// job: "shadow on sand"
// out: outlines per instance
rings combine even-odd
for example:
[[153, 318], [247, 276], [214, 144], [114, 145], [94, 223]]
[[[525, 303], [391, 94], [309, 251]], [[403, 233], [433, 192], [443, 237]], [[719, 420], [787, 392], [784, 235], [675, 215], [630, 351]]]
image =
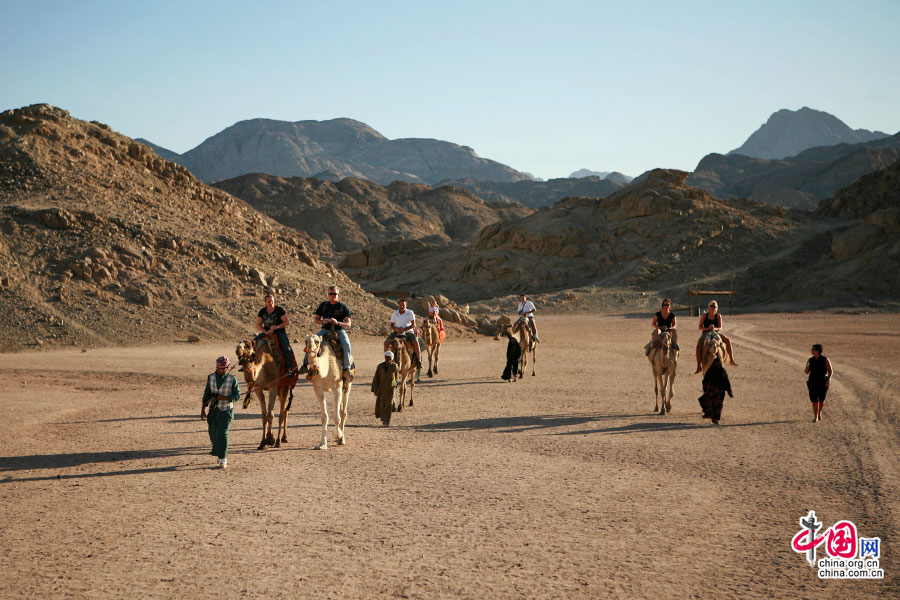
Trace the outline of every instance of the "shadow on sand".
[[[655, 419], [652, 414], [611, 415], [589, 414], [580, 415], [538, 415], [468, 420], [415, 426], [416, 431], [439, 433], [441, 432], [494, 430], [501, 433], [516, 433], [544, 429], [564, 428], [608, 422], [642, 418]], [[621, 434], [660, 431], [674, 431], [694, 429], [719, 429], [733, 427], [760, 426], [794, 422], [792, 421], [779, 421], [725, 424], [715, 427], [700, 419], [698, 414], [696, 422], [651, 420], [597, 428], [555, 432], [551, 435]]]

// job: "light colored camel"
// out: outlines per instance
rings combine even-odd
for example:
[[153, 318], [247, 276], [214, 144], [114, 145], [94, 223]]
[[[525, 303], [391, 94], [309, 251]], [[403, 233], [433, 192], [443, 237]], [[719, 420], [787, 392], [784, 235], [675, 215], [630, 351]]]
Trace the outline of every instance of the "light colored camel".
[[348, 415], [349, 397], [352, 386], [350, 379], [342, 379], [342, 366], [330, 344], [326, 342], [319, 335], [310, 335], [305, 338], [305, 349], [309, 371], [309, 380], [313, 387], [314, 393], [320, 404], [322, 428], [321, 438], [315, 449], [327, 449], [327, 429], [329, 417], [325, 397], [325, 392], [331, 392], [335, 403], [335, 415], [334, 440], [337, 445], [342, 445], [346, 444], [345, 431]]
[[726, 345], [717, 332], [713, 331], [706, 331], [701, 334], [701, 371], [703, 376], [718, 355], [723, 364], [725, 364], [727, 353]]
[[438, 362], [441, 345], [440, 332], [434, 314], [427, 317], [423, 326], [423, 338], [426, 346], [429, 368], [427, 372], [427, 377], [433, 377], [433, 374], [438, 374]]
[[654, 379], [654, 389], [656, 397], [656, 403], [654, 411], [664, 415], [671, 410], [671, 401], [674, 394], [674, 380], [676, 375], [678, 351], [673, 348], [672, 334], [668, 329], [662, 329], [656, 346], [651, 349], [648, 357], [652, 368]]
[[522, 352], [520, 362], [519, 376], [520, 380], [524, 376], [528, 361], [527, 353], [531, 351], [532, 361], [532, 371], [531, 375], [535, 376], [536, 354], [536, 342], [528, 325], [525, 318], [519, 318], [512, 329], [513, 335], [519, 342]]
[[394, 411], [402, 411], [406, 397], [407, 388], [409, 391], [409, 399], [408, 406], [413, 407], [413, 398], [416, 379], [416, 369], [413, 351], [409, 350], [406, 344], [402, 338], [394, 338], [390, 344], [391, 349], [394, 354], [394, 361], [398, 366], [398, 379], [400, 386], [400, 390], [398, 396], [398, 405], [394, 407]]
[[[280, 367], [273, 357], [269, 347], [269, 343], [265, 338], [257, 342], [253, 340], [239, 342], [236, 348], [237, 359], [242, 368], [248, 388], [243, 407], [248, 408], [251, 392], [255, 395], [260, 403], [263, 432], [262, 440], [257, 449], [261, 450], [268, 446], [280, 447], [282, 442], [287, 443], [287, 414], [290, 408], [288, 393], [293, 391], [280, 376]], [[279, 405], [279, 416], [278, 435], [273, 437], [272, 428], [274, 417], [274, 406], [277, 398]], [[269, 391], [269, 400], [267, 406], [264, 391]]]

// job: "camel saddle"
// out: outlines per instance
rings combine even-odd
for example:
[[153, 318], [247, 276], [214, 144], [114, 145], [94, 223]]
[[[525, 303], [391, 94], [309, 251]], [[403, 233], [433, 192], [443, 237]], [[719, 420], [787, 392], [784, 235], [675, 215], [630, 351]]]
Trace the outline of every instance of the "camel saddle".
[[[344, 355], [343, 348], [340, 342], [340, 338], [336, 332], [330, 331], [325, 336], [325, 340], [330, 346], [337, 359], [339, 365], [344, 365], [343, 359]], [[355, 372], [355, 362], [351, 362], [351, 372]], [[321, 357], [321, 348], [319, 354]]]
[[279, 368], [279, 372], [281, 377], [281, 383], [278, 387], [295, 387], [299, 377], [295, 372], [293, 375], [288, 375], [284, 353], [277, 336], [273, 334], [268, 334], [263, 338], [268, 341], [271, 354]]

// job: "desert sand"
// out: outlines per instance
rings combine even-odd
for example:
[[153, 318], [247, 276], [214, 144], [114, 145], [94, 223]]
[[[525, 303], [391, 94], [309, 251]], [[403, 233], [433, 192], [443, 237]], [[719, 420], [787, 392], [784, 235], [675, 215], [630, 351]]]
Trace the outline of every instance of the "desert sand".
[[[314, 451], [321, 424], [310, 385], [298, 385], [289, 417], [289, 443], [280, 449], [255, 450], [262, 433], [257, 405], [235, 411], [228, 470], [214, 470], [205, 424], [198, 418], [204, 381], [219, 353], [234, 356], [234, 342], [0, 354], [0, 598], [451, 598], [837, 598], [896, 597], [900, 587], [897, 533], [900, 529], [898, 403], [900, 315], [822, 314], [724, 316], [741, 367], [728, 368], [736, 398], [726, 400], [721, 427], [699, 417], [700, 376], [692, 374], [696, 319], [680, 318], [682, 356], [672, 414], [655, 416], [651, 371], [643, 352], [651, 318], [540, 315], [541, 336], [536, 375], [515, 383], [501, 382], [506, 340], [449, 338], [442, 351], [440, 374], [415, 388], [415, 406], [395, 415], [386, 429], [374, 417], [374, 397], [367, 388], [382, 351], [379, 337], [353, 336], [359, 373], [353, 389], [346, 446]], [[827, 526], [850, 519], [864, 537], [880, 537], [884, 580], [824, 581], [789, 544], [809, 509]], [[802, 371], [811, 343], [823, 343], [836, 371], [821, 423], [813, 424]]]

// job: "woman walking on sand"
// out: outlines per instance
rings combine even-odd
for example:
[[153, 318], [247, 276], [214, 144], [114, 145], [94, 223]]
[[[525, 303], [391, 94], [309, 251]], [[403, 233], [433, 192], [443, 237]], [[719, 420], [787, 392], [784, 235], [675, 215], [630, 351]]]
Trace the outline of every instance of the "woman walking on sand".
[[703, 411], [703, 418], [709, 418], [714, 425], [718, 425], [721, 418], [725, 394], [733, 398], [730, 381], [720, 359], [716, 357], [704, 376], [702, 383], [704, 393], [698, 400]]
[[804, 373], [808, 376], [807, 385], [814, 416], [812, 423], [820, 421], [825, 399], [833, 373], [833, 369], [829, 359], [822, 354], [824, 347], [820, 344], [814, 344], [811, 349], [812, 357], [807, 361]]

